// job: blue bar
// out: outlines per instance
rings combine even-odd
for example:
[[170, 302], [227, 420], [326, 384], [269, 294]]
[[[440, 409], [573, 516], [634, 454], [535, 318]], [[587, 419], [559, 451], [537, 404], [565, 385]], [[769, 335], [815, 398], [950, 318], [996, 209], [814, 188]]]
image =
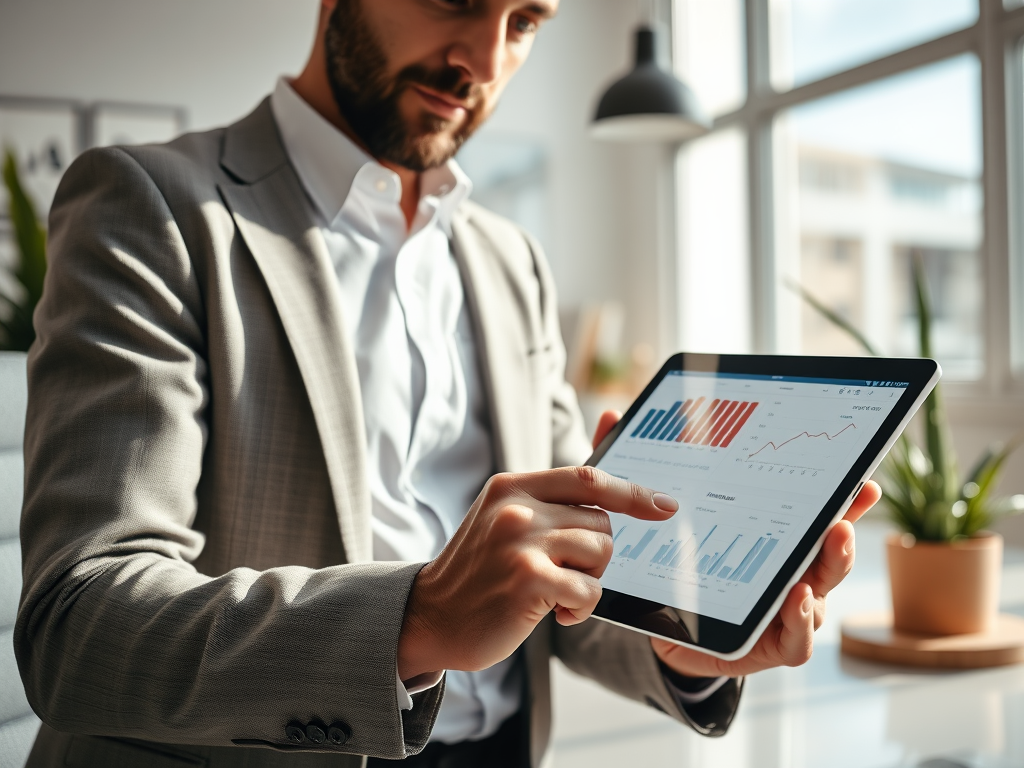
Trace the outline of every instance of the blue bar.
[[622, 526], [614, 536], [613, 539], [613, 543], [614, 543], [624, 530], [625, 526]]
[[654, 564], [658, 564], [660, 558], [669, 550], [669, 545], [665, 544], [660, 547], [651, 561]]
[[658, 564], [665, 565], [671, 561], [681, 547], [682, 543], [681, 541], [676, 541], [666, 553], [662, 557]]
[[714, 575], [717, 570], [727, 557], [731, 550], [742, 536], [743, 535], [737, 535], [724, 552], [718, 557], [713, 562], [708, 569], [708, 575]]
[[662, 432], [659, 439], [668, 440], [674, 435], [681, 422], [687, 420], [684, 411], [684, 406], [681, 406], [678, 411]]
[[659, 419], [664, 415], [665, 411], [660, 410], [655, 413], [654, 418], [644, 431], [641, 433], [640, 438], [647, 438], [652, 429]]
[[657, 532], [657, 529], [651, 527], [640, 540], [630, 551], [628, 557], [635, 560], [641, 555], [643, 551], [653, 538]]
[[755, 544], [741, 562], [739, 566], [733, 571], [733, 580], [738, 579], [752, 559], [755, 557], [765, 542], [765, 537], [760, 537]]
[[664, 439], [665, 435], [674, 421], [679, 418], [683, 405], [682, 401], [677, 401], [669, 410], [659, 426], [655, 433], [654, 439]]
[[698, 573], [702, 573], [705, 565], [710, 559], [712, 555], [706, 555], [698, 562], [697, 567]]
[[650, 439], [659, 439], [659, 435], [663, 428], [671, 419], [677, 410], [682, 405], [681, 401], [677, 401], [668, 409], [664, 413], [663, 417], [657, 421], [652, 432], [650, 434]]
[[667, 440], [675, 440], [685, 427], [689, 421], [688, 417], [684, 415], [679, 423], [668, 436]]
[[712, 534], [717, 528], [717, 524], [715, 524], [709, 532], [701, 542], [698, 548], [698, 552], [702, 548]]
[[749, 583], [756, 574], [778, 542], [778, 540], [773, 538], [768, 541], [758, 556], [749, 567], [740, 580], [743, 583]]
[[625, 546], [618, 556], [622, 557], [628, 557], [629, 555], [630, 550], [630, 546]]
[[681, 550], [677, 552], [667, 564], [670, 567], [674, 568], [678, 566], [679, 567], [685, 568], [696, 552], [696, 548], [693, 552], [687, 553], [685, 548], [690, 544], [689, 539], [687, 543]]
[[638, 433], [646, 426], [656, 411], [652, 407], [644, 418], [639, 426], [631, 433], [630, 437], [637, 437]]
[[731, 570], [727, 567], [722, 569], [719, 575], [719, 578], [723, 579], [727, 578], [730, 571]]

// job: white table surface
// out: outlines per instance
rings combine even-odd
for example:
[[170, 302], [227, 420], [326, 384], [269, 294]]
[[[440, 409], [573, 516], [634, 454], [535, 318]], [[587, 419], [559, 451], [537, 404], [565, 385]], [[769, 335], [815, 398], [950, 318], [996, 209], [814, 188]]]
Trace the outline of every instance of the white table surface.
[[[736, 719], [726, 737], [711, 739], [700, 736], [651, 709], [620, 698], [554, 664], [555, 719], [552, 762], [553, 768], [591, 768], [598, 766], [725, 768], [889, 768], [917, 766], [940, 757], [971, 768], [1024, 768], [1024, 665], [977, 671], [937, 673], [857, 661], [839, 654], [839, 625], [844, 615], [890, 607], [883, 544], [888, 528], [876, 521], [859, 522], [855, 572], [829, 597], [829, 613], [817, 635], [814, 654], [807, 666], [767, 671], [750, 677]], [[1004, 611], [1024, 615], [1024, 551], [1007, 549], [1001, 602]]]

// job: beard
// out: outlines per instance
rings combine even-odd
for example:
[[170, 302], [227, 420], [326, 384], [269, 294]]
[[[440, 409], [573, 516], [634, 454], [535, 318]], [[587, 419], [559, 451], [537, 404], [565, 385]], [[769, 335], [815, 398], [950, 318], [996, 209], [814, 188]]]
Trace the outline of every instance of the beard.
[[[325, 35], [328, 78], [336, 104], [351, 130], [374, 157], [419, 172], [442, 165], [450, 159], [486, 118], [489, 111], [484, 103], [479, 86], [462, 82], [463, 72], [453, 67], [432, 70], [420, 64], [409, 65], [392, 77], [388, 74], [386, 55], [363, 16], [358, 0], [339, 0], [329, 20]], [[404, 119], [399, 106], [399, 99], [414, 83], [451, 96], [467, 103], [464, 120], [458, 125], [425, 111], [411, 120]]]

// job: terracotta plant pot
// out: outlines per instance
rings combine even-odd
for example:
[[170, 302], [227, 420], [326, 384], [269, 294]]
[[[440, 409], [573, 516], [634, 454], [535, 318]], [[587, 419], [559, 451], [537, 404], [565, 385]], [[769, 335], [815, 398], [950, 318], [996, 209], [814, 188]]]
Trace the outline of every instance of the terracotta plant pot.
[[895, 534], [888, 538], [887, 547], [895, 630], [906, 633], [930, 635], [950, 635], [989, 632], [994, 628], [998, 612], [1003, 543], [1002, 537], [996, 534], [984, 532], [967, 540], [953, 543], [917, 542], [912, 536]]

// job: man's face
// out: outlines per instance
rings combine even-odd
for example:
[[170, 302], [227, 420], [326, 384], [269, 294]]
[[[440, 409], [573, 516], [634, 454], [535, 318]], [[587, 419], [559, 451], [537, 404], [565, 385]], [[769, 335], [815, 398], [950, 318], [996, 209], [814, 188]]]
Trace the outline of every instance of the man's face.
[[492, 112], [505, 85], [526, 58], [539, 25], [556, 12], [558, 0], [337, 0], [325, 33], [328, 78], [339, 109], [352, 130], [375, 158], [418, 171], [444, 164]]

